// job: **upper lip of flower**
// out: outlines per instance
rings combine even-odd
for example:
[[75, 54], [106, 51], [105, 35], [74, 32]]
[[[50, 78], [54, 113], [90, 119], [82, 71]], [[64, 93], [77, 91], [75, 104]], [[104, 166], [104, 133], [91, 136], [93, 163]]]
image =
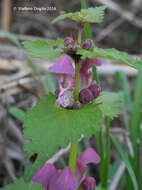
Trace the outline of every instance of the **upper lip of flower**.
[[[67, 189], [75, 190], [81, 183], [86, 181], [85, 185], [92, 185], [95, 184], [95, 181], [92, 182], [92, 180], [88, 180], [88, 178], [85, 179], [86, 171], [87, 173], [88, 168], [86, 165], [86, 164], [91, 163], [96, 163], [96, 164], [100, 162], [100, 159], [98, 155], [92, 148], [89, 148], [81, 154], [78, 158], [76, 165], [76, 173], [74, 174], [72, 173], [70, 168], [68, 167], [66, 167], [62, 170], [56, 170], [53, 164], [45, 164], [43, 168], [39, 169], [32, 179], [33, 182], [42, 184], [43, 185], [45, 190], [52, 188], [54, 190], [69, 190]], [[68, 188], [68, 189], [66, 188], [67, 186]]]
[[[50, 67], [49, 67], [48, 71], [50, 72], [64, 74], [71, 74], [71, 75], [75, 74], [75, 70], [73, 66], [72, 61], [70, 57], [66, 55], [63, 56], [56, 60], [56, 62]], [[101, 59], [99, 58], [89, 59], [91, 58], [87, 58], [81, 62], [80, 72], [82, 71], [86, 71], [90, 68], [94, 66], [101, 66]]]
[[56, 60], [56, 61], [48, 70], [48, 71], [62, 74], [72, 74], [70, 75], [74, 74], [74, 70], [71, 59], [70, 60], [69, 56], [65, 55], [66, 56], [63, 56]]

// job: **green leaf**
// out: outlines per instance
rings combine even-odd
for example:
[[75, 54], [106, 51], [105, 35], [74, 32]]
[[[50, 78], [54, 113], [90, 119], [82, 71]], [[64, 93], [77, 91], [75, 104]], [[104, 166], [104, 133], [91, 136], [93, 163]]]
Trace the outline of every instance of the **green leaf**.
[[23, 179], [24, 178], [19, 178], [21, 179], [17, 179], [12, 183], [14, 184], [10, 184], [4, 187], [5, 188], [0, 188], [2, 190], [42, 190], [42, 185], [33, 183], [32, 182], [30, 183], [25, 183]]
[[134, 153], [135, 156], [133, 157], [132, 158], [131, 162], [133, 166], [137, 179], [139, 179], [141, 180], [140, 176], [141, 170], [139, 166], [139, 149], [137, 141], [139, 140], [141, 131], [141, 113], [142, 95], [142, 84], [141, 86], [142, 78], [142, 72], [140, 71], [139, 70], [136, 80], [134, 96], [133, 107], [130, 117], [130, 132], [131, 136], [130, 137]]
[[120, 111], [118, 108], [120, 107], [122, 99], [122, 93], [115, 93], [103, 91], [100, 96], [96, 99], [94, 103], [97, 104], [104, 115], [109, 117], [110, 118], [117, 117]]
[[142, 70], [142, 61], [138, 61], [138, 60], [132, 58], [132, 56], [124, 52], [122, 52], [113, 48], [109, 49], [103, 49], [95, 47], [93, 50], [94, 51], [90, 51], [83, 49], [79, 49], [77, 52], [77, 54], [81, 55], [81, 59], [86, 59], [87, 57], [90, 58], [100, 57], [114, 60], [122, 63], [132, 67], [139, 70]]
[[24, 111], [18, 108], [14, 108], [10, 110], [10, 113], [18, 119], [23, 122], [26, 114]]
[[62, 38], [58, 38], [57, 41], [57, 47], [60, 48], [64, 48], [64, 40]]
[[102, 6], [98, 7], [85, 9], [83, 9], [79, 12], [71, 13], [63, 14], [59, 16], [51, 22], [54, 23], [55, 23], [61, 20], [63, 20], [67, 18], [70, 19], [77, 21], [83, 22], [94, 23], [99, 23], [103, 20], [104, 16], [104, 11], [106, 7], [107, 6]]
[[23, 42], [24, 46], [26, 49], [29, 55], [30, 55], [35, 58], [39, 58], [43, 60], [54, 60], [60, 57], [62, 52], [62, 50], [63, 49], [59, 48], [54, 49], [55, 41], [52, 40], [47, 42], [44, 40], [35, 40], [37, 41], [33, 41], [31, 42], [27, 41]]
[[26, 158], [27, 162], [34, 153], [38, 153], [38, 156], [32, 168], [26, 168], [25, 173], [25, 179], [28, 180], [33, 176], [34, 172], [46, 162], [47, 156], [50, 157], [58, 150], [59, 146], [66, 147], [70, 142], [74, 142], [78, 140], [83, 133], [84, 136], [89, 138], [93, 134], [100, 130], [103, 121], [102, 118], [102, 114], [98, 107], [92, 104], [85, 105], [81, 109], [77, 110], [66, 109], [60, 108], [56, 108], [55, 103], [56, 99], [55, 96], [50, 95], [46, 95], [45, 97], [41, 99], [33, 109], [27, 113], [24, 124], [24, 138], [33, 140], [31, 143], [25, 144], [24, 148], [27, 153]]
[[142, 60], [133, 59], [129, 64], [129, 66], [130, 66], [138, 70], [142, 71]]
[[120, 145], [117, 141], [112, 135], [111, 137], [112, 141], [119, 153], [125, 164], [129, 174], [131, 178], [133, 184], [134, 190], [138, 190], [138, 186], [136, 177], [130, 162], [127, 156]]
[[104, 190], [106, 189], [96, 186], [94, 190]]
[[[86, 21], [84, 28], [85, 37], [89, 39], [92, 39], [92, 34], [91, 30], [90, 23], [87, 23]], [[81, 8], [84, 9], [86, 8], [86, 5], [85, 0], [81, 0]]]
[[54, 78], [51, 73], [47, 72], [46, 74], [46, 78], [48, 85], [49, 93], [50, 91], [53, 95], [55, 93], [56, 87], [55, 83]]

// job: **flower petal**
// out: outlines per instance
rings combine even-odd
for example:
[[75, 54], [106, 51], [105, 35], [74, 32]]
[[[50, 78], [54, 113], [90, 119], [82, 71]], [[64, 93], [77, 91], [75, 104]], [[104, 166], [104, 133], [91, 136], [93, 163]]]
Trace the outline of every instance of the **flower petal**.
[[90, 86], [93, 79], [92, 78], [92, 74], [93, 76], [91, 68], [94, 66], [100, 66], [102, 62], [100, 58], [95, 58], [93, 59], [87, 58], [81, 62], [80, 71], [80, 90], [85, 89], [83, 88], [88, 88]]
[[100, 158], [98, 154], [96, 153], [94, 149], [90, 148], [87, 149], [79, 156], [77, 161], [83, 162], [81, 163], [84, 164], [84, 165], [90, 163], [96, 163], [96, 164], [100, 162]]
[[94, 188], [96, 184], [95, 179], [93, 177], [89, 177], [85, 179], [82, 183], [82, 189], [85, 190], [94, 190]]
[[86, 173], [88, 169], [88, 167], [86, 165], [86, 164], [91, 163], [98, 163], [100, 162], [100, 158], [98, 154], [91, 148], [89, 148], [83, 152], [78, 158], [76, 166], [76, 174], [75, 174], [78, 181], [80, 184], [85, 178]]
[[62, 170], [58, 170], [56, 174], [54, 175], [49, 184], [48, 190], [76, 190], [77, 188], [77, 182], [69, 167], [66, 167]]
[[39, 169], [38, 170], [34, 176], [33, 176], [32, 180], [34, 183], [38, 183], [44, 185], [44, 186], [48, 185], [49, 181], [56, 172], [56, 170], [53, 164], [45, 164], [43, 168]]
[[67, 56], [63, 56], [58, 59], [56, 61], [48, 70], [48, 71], [57, 73], [68, 74], [73, 74], [74, 72], [74, 70], [71, 59]]
[[90, 65], [91, 63], [91, 66], [101, 66], [102, 63], [102, 59], [97, 57], [97, 58], [92, 59], [88, 58], [87, 57], [87, 61]]
[[74, 103], [73, 92], [72, 92], [68, 90], [63, 90], [59, 93], [58, 98], [56, 101], [56, 107], [57, 107], [61, 106], [65, 108], [68, 107], [72, 107]]
[[75, 175], [79, 184], [83, 183], [82, 182], [85, 178], [86, 173], [88, 169], [89, 168], [85, 165], [81, 163], [83, 162], [77, 161], [76, 167], [76, 171]]
[[65, 90], [65, 88], [69, 90], [73, 91], [75, 87], [75, 75], [61, 74], [60, 75], [58, 78], [58, 82], [59, 86], [61, 89], [60, 89], [61, 91], [63, 87]]

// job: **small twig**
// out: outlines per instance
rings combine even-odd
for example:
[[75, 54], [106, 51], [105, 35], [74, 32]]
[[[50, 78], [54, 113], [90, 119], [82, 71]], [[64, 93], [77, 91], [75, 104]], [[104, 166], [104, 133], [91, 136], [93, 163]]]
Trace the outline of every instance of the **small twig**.
[[123, 9], [116, 3], [110, 0], [96, 0], [97, 2], [103, 4], [107, 5], [108, 8], [114, 11], [118, 14], [124, 19], [128, 21], [132, 24], [139, 28], [142, 28], [142, 23], [141, 19], [138, 19], [134, 14], [129, 11]]
[[[68, 152], [69, 152], [71, 144], [70, 144], [65, 148], [63, 148], [61, 149], [48, 160], [47, 161], [46, 163], [52, 163], [53, 164], [54, 163], [61, 157]], [[85, 136], [81, 135], [80, 139], [77, 141], [80, 142], [84, 137]]]
[[12, 8], [12, 1], [10, 0], [3, 0], [2, 3], [1, 11], [2, 9], [2, 16], [1, 14], [2, 18], [2, 24], [1, 25], [3, 30], [9, 31], [11, 21], [12, 13], [11, 6]]
[[115, 134], [119, 134], [120, 135], [121, 134], [126, 136], [126, 137], [130, 136], [130, 133], [126, 130], [119, 127], [117, 127], [109, 129], [111, 130], [111, 133]]
[[[101, 31], [98, 36], [97, 36], [95, 41], [98, 42], [102, 40], [107, 36], [111, 34], [112, 32], [113, 31], [121, 25], [125, 20], [121, 18], [119, 18], [119, 19], [113, 22], [109, 25], [108, 26], [108, 27]], [[140, 6], [138, 7], [136, 9], [135, 8], [133, 12], [134, 12], [135, 15], [140, 9], [141, 11], [141, 6]]]
[[50, 158], [46, 163], [52, 163], [53, 164], [54, 163], [61, 157], [68, 152], [69, 152], [70, 148], [70, 143], [67, 147], [60, 150], [55, 154], [54, 154], [52, 158], [51, 156], [51, 160]]
[[119, 18], [119, 19], [113, 22], [109, 25], [106, 27], [108, 28], [106, 28], [100, 32], [98, 36], [96, 38], [95, 42], [98, 42], [104, 39], [107, 35], [112, 33], [113, 29], [114, 30], [121, 25], [121, 24], [125, 21], [121, 19], [123, 18]]
[[115, 174], [111, 184], [110, 185], [108, 189], [111, 190], [116, 190], [116, 189], [121, 177], [125, 170], [125, 165], [123, 161]]
[[7, 157], [8, 158], [4, 160], [4, 164], [9, 175], [12, 181], [16, 179], [14, 166], [13, 165], [10, 159]]
[[35, 93], [30, 89], [26, 87], [22, 84], [19, 84], [16, 86], [28, 93], [33, 95], [34, 96], [38, 98], [41, 98], [38, 96], [39, 95]]
[[12, 88], [17, 87], [20, 85], [25, 85], [23, 84], [30, 83], [36, 81], [36, 79], [34, 78], [25, 78], [21, 79], [17, 81], [12, 82], [7, 84], [5, 84], [0, 87], [0, 91], [5, 91]]
[[[13, 34], [18, 40], [23, 41], [30, 41], [39, 39], [43, 40], [47, 40], [47, 41], [50, 39], [46, 38], [45, 38], [37, 36], [36, 37], [28, 35], [18, 34], [14, 34], [13, 32]], [[6, 38], [4, 34], [0, 33], [0, 39], [5, 39]]]

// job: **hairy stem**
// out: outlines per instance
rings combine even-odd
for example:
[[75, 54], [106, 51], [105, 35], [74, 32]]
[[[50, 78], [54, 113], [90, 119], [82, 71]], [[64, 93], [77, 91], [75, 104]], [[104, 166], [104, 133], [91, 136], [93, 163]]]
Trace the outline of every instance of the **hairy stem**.
[[81, 44], [82, 38], [82, 28], [79, 28], [78, 35], [78, 44]]
[[86, 23], [80, 22], [77, 23], [78, 29], [78, 44], [81, 45], [82, 39], [82, 33], [84, 28], [84, 24]]
[[71, 169], [74, 174], [76, 170], [76, 161], [77, 157], [78, 143], [74, 142], [72, 142], [71, 145], [69, 157], [69, 166]]

